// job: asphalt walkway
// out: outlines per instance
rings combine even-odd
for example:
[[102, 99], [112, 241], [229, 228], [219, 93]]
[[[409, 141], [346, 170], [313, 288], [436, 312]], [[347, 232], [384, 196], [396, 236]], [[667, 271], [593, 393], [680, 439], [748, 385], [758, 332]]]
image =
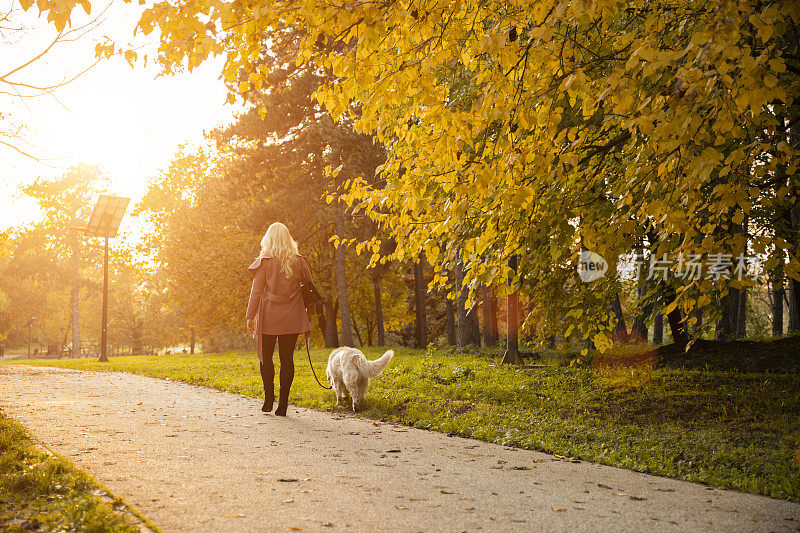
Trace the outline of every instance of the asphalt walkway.
[[121, 373], [98, 373], [52, 368], [0, 365], [0, 410], [24, 424], [38, 439], [86, 470], [165, 531], [533, 531], [800, 531], [800, 505], [793, 503], [658, 477], [391, 424], [378, 423], [345, 413], [335, 414], [290, 406], [288, 418], [260, 413], [261, 400], [180, 383]]

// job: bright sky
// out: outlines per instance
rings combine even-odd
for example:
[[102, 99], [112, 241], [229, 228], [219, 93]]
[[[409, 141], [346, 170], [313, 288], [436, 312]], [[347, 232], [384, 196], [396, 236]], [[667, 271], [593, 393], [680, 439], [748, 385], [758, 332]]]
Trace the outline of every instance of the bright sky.
[[[166, 167], [180, 144], [199, 144], [203, 138], [203, 131], [232, 122], [236, 108], [224, 104], [226, 90], [219, 76], [222, 60], [209, 62], [190, 74], [158, 78], [158, 68], [150, 64], [146, 69], [140, 64], [132, 69], [121, 57], [100, 63], [90, 71], [70, 84], [56, 90], [53, 95], [22, 99], [0, 93], [0, 110], [10, 112], [13, 122], [26, 128], [24, 142], [16, 145], [42, 160], [38, 162], [0, 145], [0, 229], [33, 221], [39, 216], [35, 203], [20, 192], [19, 188], [40, 176], [57, 177], [67, 168], [79, 162], [101, 164], [112, 182], [108, 193], [132, 197], [131, 208], [145, 193], [148, 180]], [[28, 73], [22, 71], [14, 79], [20, 81], [51, 82], [70, 77], [93, 62], [94, 46], [105, 35], [124, 41], [130, 40], [138, 8], [120, 4], [111, 4], [102, 26], [75, 42], [64, 44], [47, 55], [47, 61]], [[9, 39], [0, 32], [0, 76], [17, 65], [54, 34], [42, 21], [28, 17], [24, 22], [35, 28], [21, 41], [9, 45]], [[152, 52], [154, 40], [150, 38], [139, 52]], [[94, 2], [93, 14], [97, 14], [100, 2]], [[0, 92], [9, 89], [0, 84]]]

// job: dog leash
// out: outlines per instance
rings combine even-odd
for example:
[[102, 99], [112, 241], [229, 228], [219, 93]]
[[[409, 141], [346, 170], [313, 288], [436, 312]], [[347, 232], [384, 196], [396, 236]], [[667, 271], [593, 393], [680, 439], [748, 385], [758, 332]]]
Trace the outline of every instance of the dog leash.
[[324, 389], [332, 389], [332, 385], [330, 386], [326, 386], [321, 383], [316, 374], [313, 365], [310, 355], [309, 344], [309, 339], [310, 335], [306, 333], [306, 340], [305, 342], [308, 358], [309, 363], [311, 367], [312, 373], [315, 379], [320, 386]]

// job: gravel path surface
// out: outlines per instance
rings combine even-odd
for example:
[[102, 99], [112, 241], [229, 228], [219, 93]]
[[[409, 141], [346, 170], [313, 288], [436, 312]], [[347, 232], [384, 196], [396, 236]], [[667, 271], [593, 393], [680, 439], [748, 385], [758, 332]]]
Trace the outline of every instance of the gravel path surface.
[[260, 412], [261, 400], [185, 384], [122, 373], [96, 373], [62, 369], [5, 365], [0, 368], [0, 410], [24, 424], [39, 439], [86, 470], [165, 531], [422, 531], [642, 531], [800, 531], [800, 505], [663, 478], [411, 428], [291, 406], [287, 419]]

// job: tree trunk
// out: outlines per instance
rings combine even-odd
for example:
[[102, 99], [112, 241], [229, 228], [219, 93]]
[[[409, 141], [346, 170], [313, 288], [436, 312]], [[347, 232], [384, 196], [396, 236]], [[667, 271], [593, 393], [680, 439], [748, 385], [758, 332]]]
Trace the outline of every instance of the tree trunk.
[[497, 297], [493, 287], [484, 287], [483, 310], [483, 324], [484, 346], [493, 346], [497, 343], [498, 339]]
[[[739, 292], [739, 297], [736, 303], [737, 307], [736, 311], [735, 338], [742, 338], [746, 336], [746, 320], [747, 298], [747, 287], [742, 287]], [[747, 251], [748, 235], [748, 227], [749, 223], [748, 216], [745, 215], [741, 225], [741, 232], [744, 242], [744, 250]]]
[[[516, 364], [521, 362], [518, 341], [519, 322], [518, 311], [518, 293], [514, 291], [509, 294], [507, 301], [507, 322], [508, 326], [507, 343], [507, 348], [502, 359], [502, 363]], [[515, 255], [510, 258], [509, 263], [512, 272], [516, 273], [517, 269], [517, 256]], [[509, 284], [513, 291], [513, 279], [514, 273], [509, 280]]]
[[800, 332], [800, 311], [798, 311], [798, 294], [800, 291], [797, 281], [789, 277], [789, 287], [787, 300], [788, 314], [788, 333], [795, 333]]
[[[679, 346], [684, 347], [688, 344], [689, 339], [685, 327], [685, 323], [681, 321], [681, 311], [679, 306], [676, 306], [667, 316], [671, 331], [674, 343]], [[665, 292], [664, 302], [668, 307], [676, 300], [677, 296], [673, 287], [666, 287]]]
[[696, 308], [693, 314], [695, 319], [695, 323], [693, 333], [695, 338], [699, 338], [701, 334], [702, 330], [703, 314], [703, 310], [700, 308]]
[[415, 327], [415, 340], [417, 348], [425, 348], [427, 343], [426, 297], [427, 287], [424, 277], [424, 258], [421, 253], [419, 259], [414, 265], [414, 281], [415, 303], [415, 312], [416, 316]]
[[718, 304], [721, 312], [720, 317], [716, 324], [716, 332], [715, 336], [717, 340], [726, 340], [732, 338], [734, 334], [736, 321], [734, 314], [734, 310], [738, 311], [738, 305], [734, 306], [732, 302], [738, 302], [738, 289], [730, 288], [727, 295], [718, 299]]
[[364, 345], [362, 337], [356, 323], [354, 319], [351, 314], [351, 321], [352, 325], [357, 337], [359, 345], [359, 347], [363, 347]]
[[466, 316], [467, 320], [466, 326], [468, 331], [469, 343], [477, 347], [481, 347], [481, 337], [480, 324], [478, 314], [478, 305], [476, 302], [468, 312]]
[[728, 338], [736, 338], [736, 335], [738, 327], [738, 322], [739, 304], [741, 296], [741, 291], [736, 288], [729, 288], [728, 312], [727, 317], [728, 323], [726, 327], [727, 328]]
[[654, 317], [653, 326], [653, 345], [659, 345], [663, 344], [663, 315], [660, 310], [659, 310]]
[[[794, 303], [792, 307], [794, 313], [790, 313], [790, 325], [792, 332], [800, 331], [800, 280], [796, 279], [790, 277], [789, 282], [792, 291]], [[800, 209], [796, 206], [791, 209], [791, 223], [793, 231], [794, 239], [793, 243], [796, 257], [800, 257]], [[793, 315], [794, 321], [791, 320]]]
[[194, 355], [195, 353], [195, 345], [196, 341], [195, 330], [196, 329], [192, 328], [190, 330], [190, 354]]
[[144, 334], [144, 329], [142, 321], [134, 318], [131, 336], [131, 355], [140, 355], [144, 353], [144, 344], [143, 340]]
[[[348, 289], [346, 275], [346, 255], [345, 248], [340, 241], [335, 250], [335, 261], [337, 292], [339, 304], [339, 309], [341, 328], [341, 342], [343, 346], [353, 346], [353, 341], [351, 327], [351, 320], [348, 296]], [[335, 219], [336, 232], [340, 239], [344, 239], [344, 215], [338, 212]]]
[[742, 338], [746, 337], [746, 319], [747, 297], [747, 289], [743, 287], [740, 291], [738, 302], [736, 330], [736, 338]]
[[338, 310], [338, 305], [332, 305], [327, 301], [323, 301], [323, 311], [320, 316], [320, 320], [322, 321], [321, 328], [323, 328], [325, 343], [327, 348], [334, 348], [339, 346], [338, 331], [336, 317]]
[[627, 339], [627, 329], [618, 293], [614, 293], [611, 298], [610, 303], [610, 309], [616, 320], [616, 323], [612, 330], [612, 340], [615, 342], [625, 342]]
[[480, 333], [477, 324], [477, 318], [474, 305], [468, 311], [466, 307], [468, 296], [468, 289], [463, 286], [464, 275], [463, 266], [460, 260], [457, 260], [455, 268], [455, 288], [456, 292], [455, 309], [457, 337], [457, 342], [459, 347], [465, 347], [469, 345], [480, 345]]
[[648, 291], [652, 285], [653, 279], [648, 280], [646, 276], [642, 272], [637, 281], [637, 313], [633, 321], [630, 336], [635, 341], [647, 341], [647, 321], [653, 310], [653, 302], [649, 301], [645, 303], [642, 302], [646, 296]]
[[457, 344], [455, 320], [455, 309], [453, 300], [447, 295], [445, 296], [446, 316], [447, 345], [454, 346]]
[[79, 239], [77, 234], [73, 235], [72, 258], [72, 273], [73, 281], [71, 295], [71, 322], [72, 338], [71, 357], [76, 358], [81, 356], [80, 319], [79, 300], [80, 296], [79, 275]]
[[784, 312], [783, 314], [784, 300], [783, 271], [781, 262], [770, 272], [770, 286], [771, 284], [770, 294], [772, 318], [772, 336], [783, 336], [783, 322]]
[[377, 342], [377, 346], [385, 346], [385, 330], [383, 312], [381, 290], [381, 273], [376, 269], [373, 279], [374, 296], [375, 300], [376, 320]]

